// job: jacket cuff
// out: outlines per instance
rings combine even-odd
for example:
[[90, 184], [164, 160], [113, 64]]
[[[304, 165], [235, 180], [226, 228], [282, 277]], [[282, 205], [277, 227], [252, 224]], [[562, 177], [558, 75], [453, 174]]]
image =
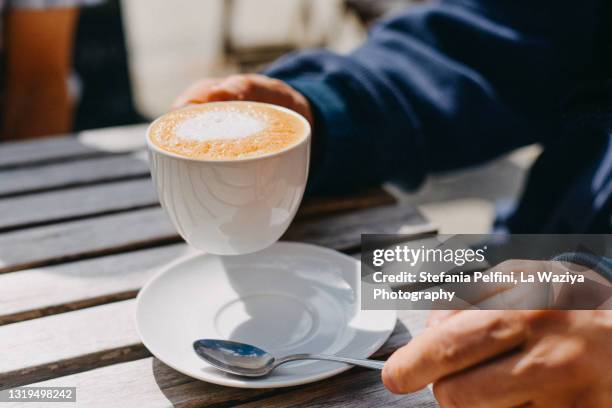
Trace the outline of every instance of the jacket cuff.
[[297, 79], [282, 79], [301, 93], [309, 100], [314, 117], [313, 138], [313, 152], [309, 180], [306, 192], [310, 195], [323, 195], [348, 193], [356, 189], [363, 187], [357, 177], [351, 179], [348, 175], [358, 173], [349, 171], [357, 164], [363, 142], [359, 137], [355, 127], [354, 118], [345, 102], [333, 86], [315, 78], [301, 78]]
[[553, 258], [553, 261], [574, 263], [575, 264], [583, 266], [593, 270], [598, 273], [612, 283], [612, 259], [591, 254], [578, 252], [568, 252], [559, 255]]

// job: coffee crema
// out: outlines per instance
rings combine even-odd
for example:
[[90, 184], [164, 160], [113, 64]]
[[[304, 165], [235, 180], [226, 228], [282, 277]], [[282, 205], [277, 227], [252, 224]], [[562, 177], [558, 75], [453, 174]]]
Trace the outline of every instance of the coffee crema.
[[152, 143], [159, 149], [189, 158], [209, 160], [235, 160], [268, 155], [285, 150], [306, 138], [307, 128], [301, 119], [297, 116], [269, 105], [245, 102], [227, 102], [195, 105], [168, 113], [160, 118], [151, 126], [149, 137]]

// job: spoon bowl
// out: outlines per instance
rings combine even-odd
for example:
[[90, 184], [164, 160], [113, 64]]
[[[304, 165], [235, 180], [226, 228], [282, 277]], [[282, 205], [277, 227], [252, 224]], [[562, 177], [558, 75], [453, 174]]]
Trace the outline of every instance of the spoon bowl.
[[194, 342], [193, 346], [196, 354], [213, 366], [223, 371], [242, 376], [257, 377], [264, 376], [274, 369], [275, 358], [270, 354], [263, 350], [255, 346], [231, 341], [211, 339], [202, 339]]
[[294, 354], [277, 359], [265, 350], [252, 345], [227, 340], [209, 339], [202, 339], [194, 342], [193, 347], [197, 355], [215, 368], [231, 374], [247, 377], [263, 377], [268, 375], [277, 367], [288, 362], [302, 360], [320, 360], [340, 362], [362, 367], [381, 370], [384, 365], [383, 361], [363, 359], [358, 359], [336, 356], [316, 354]]

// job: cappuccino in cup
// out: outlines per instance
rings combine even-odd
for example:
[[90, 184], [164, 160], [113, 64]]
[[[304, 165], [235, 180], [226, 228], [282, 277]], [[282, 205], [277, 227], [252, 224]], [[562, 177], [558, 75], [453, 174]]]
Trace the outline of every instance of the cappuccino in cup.
[[286, 230], [296, 214], [304, 192], [308, 175], [311, 133], [308, 121], [299, 114], [284, 108], [267, 104], [248, 102], [219, 102], [192, 106], [166, 114], [155, 121], [148, 129], [147, 140], [151, 171], [161, 204], [179, 233], [192, 247], [209, 253], [221, 255], [237, 255], [259, 251], [276, 242]]
[[166, 114], [152, 126], [149, 135], [152, 143], [160, 149], [187, 158], [217, 161], [237, 160], [258, 157], [283, 151], [303, 140], [306, 135], [306, 127], [303, 120], [292, 113], [269, 105], [244, 102], [228, 102], [220, 104], [210, 104], [196, 105]]

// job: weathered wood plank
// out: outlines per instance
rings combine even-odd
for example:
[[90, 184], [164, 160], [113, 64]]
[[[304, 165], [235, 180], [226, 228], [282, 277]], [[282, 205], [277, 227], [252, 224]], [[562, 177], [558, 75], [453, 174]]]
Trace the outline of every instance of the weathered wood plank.
[[[189, 407], [199, 407], [220, 405], [231, 406], [231, 404], [223, 404], [230, 401], [238, 403], [262, 396], [274, 394], [274, 390], [248, 390], [224, 387], [197, 381], [179, 373], [154, 358], [146, 358], [138, 360], [109, 366], [33, 384], [37, 386], [66, 386], [77, 387], [77, 400], [78, 406], [95, 408], [96, 407], [130, 408], [139, 407], [156, 408]], [[29, 403], [25, 406], [18, 403], [3, 404], [3, 408], [32, 407], [30, 408], [47, 407], [42, 403]], [[52, 406], [62, 407], [61, 402]], [[72, 403], [66, 406], [75, 407]]]
[[111, 181], [149, 177], [149, 170], [148, 163], [138, 155], [130, 154], [128, 155], [116, 155], [75, 161], [56, 163], [33, 167], [17, 168], [2, 171], [2, 182], [0, 186], [0, 197], [6, 197], [23, 194]]
[[396, 203], [396, 199], [390, 194], [381, 188], [374, 188], [355, 195], [334, 197], [305, 198], [296, 218], [303, 219], [325, 215], [331, 215], [337, 213], [379, 207]]
[[[48, 224], [75, 219], [156, 206], [158, 205], [158, 198], [151, 180], [147, 178], [44, 192], [0, 199], [0, 232], [8, 230]], [[357, 195], [340, 197], [310, 198], [305, 199], [297, 215], [298, 219], [327, 215], [344, 211], [355, 210], [391, 204], [396, 200], [383, 189], [379, 188], [366, 191]]]
[[[251, 390], [223, 387], [196, 381], [180, 374], [153, 358], [149, 358], [97, 369], [83, 373], [34, 384], [38, 386], [56, 386], [77, 387], [77, 406], [90, 407], [109, 407], [124, 408], [141, 407], [159, 408], [252, 406], [257, 407], [295, 406], [300, 407], [389, 407], [396, 406], [418, 408], [433, 408], [438, 406], [430, 391], [426, 390], [404, 396], [394, 396], [383, 388], [376, 373], [352, 370], [337, 377], [305, 387], [282, 389]], [[30, 408], [47, 407], [42, 403], [29, 403], [25, 405], [21, 403], [9, 403], [2, 405], [8, 408]], [[54, 408], [74, 407], [74, 403], [53, 403]]]
[[[161, 209], [154, 208], [47, 226], [8, 232], [0, 235], [0, 273], [25, 269], [88, 257], [98, 256], [180, 241], [174, 229]], [[393, 205], [379, 208], [357, 211], [346, 215], [326, 217], [312, 221], [297, 221], [290, 228], [284, 239], [312, 243], [344, 251], [354, 250], [359, 247], [362, 233], [389, 233], [398, 232], [404, 225], [424, 227], [424, 232], [432, 232], [426, 221], [414, 207]]]
[[91, 157], [96, 154], [98, 150], [80, 143], [74, 136], [60, 136], [36, 140], [32, 140], [21, 142], [11, 142], [0, 144], [0, 168], [4, 168], [17, 166], [32, 163], [66, 159], [73, 157]]
[[[157, 267], [189, 251], [183, 243], [166, 247], [141, 250], [50, 266], [21, 271], [19, 274], [0, 274], [0, 325], [83, 308], [134, 297], [137, 290]], [[352, 205], [356, 208], [365, 205], [389, 201], [385, 192], [380, 190], [379, 199], [371, 192], [361, 196], [349, 198], [335, 206], [333, 201], [328, 204], [321, 200], [316, 200], [313, 205], [320, 211], [329, 211], [334, 212]], [[307, 200], [300, 211], [306, 214], [305, 218], [311, 218], [315, 214]], [[127, 188], [136, 191], [139, 186], [131, 186], [134, 182], [129, 182]], [[0, 220], [3, 216], [2, 200], [0, 201]], [[27, 209], [27, 204], [23, 203], [19, 208]], [[95, 277], [95, 286], [90, 282]]]
[[47, 226], [9, 232], [0, 235], [0, 273], [60, 262], [142, 248], [158, 244], [175, 242], [179, 240], [174, 228], [160, 208], [156, 208], [117, 214]]
[[[55, 333], [45, 341], [53, 343], [42, 345], [44, 351], [52, 350], [54, 343], [74, 344], [74, 339], [70, 337], [73, 330], [89, 331], [89, 337], [75, 334], [80, 342], [75, 352], [69, 353], [66, 346], [60, 346], [62, 358], [75, 361], [81, 358], [88, 364], [80, 367], [92, 370], [53, 379], [32, 385], [59, 386], [76, 386], [78, 403], [88, 407], [131, 407], [136, 406], [159, 407], [184, 406], [232, 406], [255, 400], [260, 402], [259, 406], [272, 406], [276, 404], [287, 406], [314, 406], [326, 401], [333, 402], [330, 406], [346, 406], [352, 395], [367, 401], [379, 401], [378, 406], [397, 403], [400, 397], [395, 397], [386, 392], [379, 381], [379, 373], [360, 370], [352, 370], [339, 376], [320, 382], [304, 386], [278, 390], [245, 390], [222, 387], [195, 380], [176, 372], [154, 358], [148, 358], [105, 366], [122, 353], [110, 354], [110, 350], [122, 350], [123, 346], [105, 334], [99, 337], [89, 328], [80, 327], [88, 317], [93, 318], [92, 310], [96, 310], [96, 317], [115, 326], [110, 331], [117, 331], [119, 326], [123, 327], [121, 342], [134, 346], [133, 330], [120, 318], [115, 323], [111, 317], [105, 316], [113, 313], [126, 314], [128, 310], [117, 310], [104, 306], [0, 328], [0, 332], [13, 326], [34, 324], [45, 320], [58, 319], [67, 320], [60, 333]], [[401, 319], [389, 341], [375, 354], [374, 358], [385, 358], [398, 347], [410, 340], [411, 334], [421, 332], [426, 314], [422, 311], [401, 312]], [[42, 357], [25, 356], [37, 364], [36, 368], [28, 370], [22, 378], [46, 378], [52, 374], [57, 375], [66, 370], [62, 360], [53, 365]], [[423, 392], [402, 398], [402, 403], [416, 404], [407, 406], [426, 407], [435, 406], [430, 392]], [[100, 348], [108, 350], [108, 360], [102, 362], [93, 357]], [[134, 306], [129, 302], [119, 302], [120, 307], [128, 309]], [[45, 365], [55, 367], [54, 372], [43, 371]], [[32, 336], [30, 330], [20, 328], [26, 336]], [[45, 325], [51, 327], [61, 322], [56, 320]], [[135, 355], [131, 349], [124, 358]], [[35, 341], [42, 342], [42, 336], [36, 336]], [[103, 364], [103, 368], [93, 369], [97, 364]], [[21, 351], [26, 350], [27, 346], [17, 346]], [[88, 349], [95, 352], [87, 354]], [[0, 385], [3, 378], [0, 373]], [[81, 314], [77, 317], [67, 316]], [[100, 339], [93, 344], [95, 338]], [[12, 361], [19, 360], [15, 356]]]
[[72, 262], [20, 271], [19, 273], [0, 274], [0, 325], [83, 308], [134, 297], [138, 289], [157, 268], [182, 255], [196, 252], [183, 244], [172, 245], [139, 250]]
[[[70, 263], [22, 271], [18, 274], [4, 274], [0, 276], [0, 325], [134, 297], [137, 289], [150, 275], [154, 266], [158, 266], [188, 250], [182, 245], [175, 245], [165, 249], [142, 250]], [[142, 197], [147, 196], [146, 187], [152, 188], [149, 181], [138, 180], [120, 183], [119, 189], [114, 184], [75, 190], [72, 197], [72, 190], [39, 194], [37, 200], [18, 198], [0, 200], [0, 228], [26, 222], [35, 224], [37, 213], [42, 218], [51, 214], [51, 220], [69, 216], [74, 217], [87, 211], [118, 210], [122, 204], [130, 207], [146, 204], [147, 201], [114, 200], [120, 190]], [[354, 197], [306, 200], [298, 213], [298, 219], [333, 213], [351, 208], [357, 209], [364, 207], [384, 204], [394, 199], [383, 190], [379, 188]], [[151, 200], [156, 200], [154, 191], [149, 190]], [[96, 276], [96, 285], [91, 285], [89, 280]], [[6, 206], [7, 201], [12, 205]]]
[[433, 408], [438, 406], [430, 391], [426, 389], [419, 392], [401, 396], [392, 394], [384, 387], [380, 380], [380, 373], [361, 369], [355, 369], [328, 380], [304, 386], [290, 392], [283, 392], [268, 398], [259, 398], [244, 404], [232, 405], [240, 408], [273, 407], [343, 407], [347, 408], [360, 407], [400, 407]]
[[[80, 406], [89, 407], [104, 407], [129, 408], [137, 406], [156, 408], [239, 406], [244, 403], [257, 407], [291, 406], [304, 407], [352, 407], [356, 406], [379, 407], [398, 406], [420, 408], [438, 407], [429, 389], [405, 396], [395, 396], [386, 391], [380, 382], [378, 373], [361, 370], [351, 370], [336, 377], [305, 386], [285, 389], [269, 389], [253, 390], [224, 387], [194, 380], [175, 371], [154, 358], [147, 358], [136, 361], [118, 364], [82, 373], [34, 384], [38, 386], [77, 386], [77, 400]], [[17, 408], [19, 404], [10, 404], [6, 407]], [[38, 407], [33, 403], [28, 403], [28, 407]]]
[[374, 208], [322, 219], [311, 222], [296, 223], [288, 230], [283, 239], [295, 241], [309, 242], [346, 251], [358, 249], [361, 241], [361, 234], [372, 234], [376, 233], [383, 234], [401, 233], [412, 234], [431, 234], [436, 232], [436, 228], [424, 219], [416, 207], [403, 205], [394, 205], [378, 208]]
[[133, 151], [144, 148], [145, 144], [144, 136], [147, 125], [132, 125], [108, 128], [84, 131], [76, 135], [58, 136], [40, 139], [17, 142], [11, 142], [0, 144], [0, 169], [47, 164], [64, 160], [75, 160], [103, 156], [112, 153]]
[[93, 368], [121, 361], [133, 360], [147, 356], [148, 352], [140, 342], [133, 322], [135, 299], [37, 319], [0, 327], [0, 389], [48, 378], [80, 371], [85, 367]]
[[0, 231], [53, 223], [81, 217], [97, 215], [153, 206], [157, 206], [158, 200], [154, 187], [149, 179], [139, 179], [120, 182], [82, 187], [0, 199]]
[[75, 262], [0, 275], [0, 325], [26, 320], [132, 298], [136, 296], [137, 292], [142, 286], [158, 269], [180, 257], [196, 252], [183, 243], [173, 245], [130, 252]]

